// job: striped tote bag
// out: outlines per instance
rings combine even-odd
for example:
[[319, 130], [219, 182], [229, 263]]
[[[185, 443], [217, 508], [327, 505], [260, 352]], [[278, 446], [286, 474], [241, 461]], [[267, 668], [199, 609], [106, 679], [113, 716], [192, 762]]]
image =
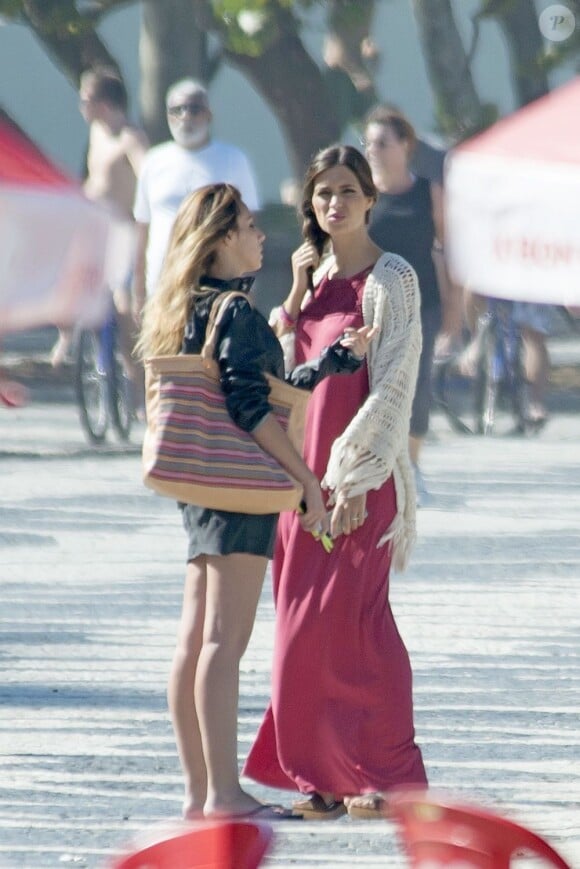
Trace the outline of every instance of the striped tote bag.
[[[208, 325], [208, 337], [200, 355], [189, 354], [155, 357], [145, 360], [147, 423], [142, 452], [144, 484], [158, 493], [179, 501], [213, 509], [254, 514], [274, 513], [297, 508], [302, 498], [302, 487], [267, 453], [262, 450], [250, 435], [235, 425], [228, 413], [220, 386], [217, 364], [213, 359], [213, 348], [220, 316], [233, 294], [227, 293], [219, 307], [219, 311]], [[277, 418], [298, 451], [302, 451], [306, 410], [310, 394], [267, 374], [271, 390], [269, 401]]]

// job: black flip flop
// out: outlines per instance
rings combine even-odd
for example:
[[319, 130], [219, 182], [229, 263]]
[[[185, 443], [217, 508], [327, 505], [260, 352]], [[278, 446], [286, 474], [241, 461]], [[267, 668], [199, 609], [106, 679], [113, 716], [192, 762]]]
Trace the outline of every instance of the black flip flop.
[[293, 813], [295, 811], [276, 804], [263, 804], [239, 817], [257, 819], [255, 820], [273, 821], [302, 820], [302, 815]]
[[249, 819], [262, 820], [269, 822], [276, 821], [292, 821], [301, 820], [302, 816], [295, 813], [290, 809], [278, 804], [271, 804], [265, 803], [257, 806], [253, 809], [246, 812], [230, 814], [205, 815], [205, 820], [210, 821], [231, 820], [230, 821]]

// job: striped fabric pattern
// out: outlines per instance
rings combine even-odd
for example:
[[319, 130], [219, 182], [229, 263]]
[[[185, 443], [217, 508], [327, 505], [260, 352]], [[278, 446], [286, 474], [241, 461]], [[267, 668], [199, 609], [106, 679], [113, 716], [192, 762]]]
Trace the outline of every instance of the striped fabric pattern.
[[[262, 450], [252, 438], [233, 423], [226, 409], [222, 392], [215, 381], [200, 373], [193, 377], [176, 376], [163, 379], [160, 386], [160, 403], [158, 420], [159, 436], [159, 459], [154, 473], [157, 477], [181, 480], [185, 478], [201, 484], [245, 488], [250, 480], [253, 486], [266, 491], [273, 489], [292, 490], [295, 484], [277, 462]], [[277, 419], [286, 431], [288, 426], [289, 408], [279, 405], [274, 408]], [[265, 477], [264, 466], [270, 469]]]
[[[146, 361], [148, 425], [143, 448], [144, 482], [161, 494], [189, 503], [236, 512], [269, 513], [297, 507], [301, 497], [301, 488], [270, 455], [264, 452], [250, 435], [236, 426], [228, 413], [218, 379], [214, 373], [205, 369], [199, 356], [187, 355], [178, 357], [161, 357]], [[290, 434], [293, 412], [303, 416], [309, 395], [273, 378], [269, 378], [272, 389], [269, 400], [279, 424]], [[298, 410], [291, 402], [298, 398]]]

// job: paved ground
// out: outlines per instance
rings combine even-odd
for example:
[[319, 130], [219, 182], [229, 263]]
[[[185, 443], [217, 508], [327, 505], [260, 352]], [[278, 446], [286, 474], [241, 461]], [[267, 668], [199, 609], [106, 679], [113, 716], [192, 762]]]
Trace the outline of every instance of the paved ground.
[[[180, 778], [163, 690], [181, 598], [184, 540], [174, 506], [141, 488], [137, 432], [129, 449], [90, 450], [85, 444], [65, 386], [34, 384], [30, 407], [0, 414], [0, 867], [102, 866], [130, 838], [177, 818], [180, 802]], [[409, 571], [393, 581], [393, 604], [414, 664], [417, 730], [433, 785], [492, 806], [542, 832], [575, 867], [580, 867], [580, 539], [578, 531], [580, 488], [578, 395], [554, 395], [555, 416], [539, 438], [460, 438], [437, 416], [424, 465], [434, 502], [419, 515], [420, 539]], [[274, 849], [265, 864], [272, 867], [405, 866], [391, 824], [343, 820], [326, 824], [280, 823]], [[267, 582], [251, 644], [243, 663], [240, 721], [240, 756], [245, 754], [267, 699], [273, 611]]]

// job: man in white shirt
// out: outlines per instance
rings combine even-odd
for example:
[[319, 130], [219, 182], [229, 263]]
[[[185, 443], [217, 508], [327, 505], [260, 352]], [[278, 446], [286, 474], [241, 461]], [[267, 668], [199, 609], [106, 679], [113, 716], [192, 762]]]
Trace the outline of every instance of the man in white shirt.
[[211, 114], [207, 92], [202, 84], [192, 79], [183, 79], [169, 88], [166, 99], [168, 125], [173, 139], [151, 149], [146, 156], [139, 175], [134, 207], [137, 230], [137, 247], [134, 286], [134, 316], [139, 320], [147, 296], [155, 291], [173, 223], [179, 206], [186, 195], [207, 184], [219, 182], [231, 183], [239, 189], [243, 199], [250, 210], [258, 208], [257, 190], [252, 170], [245, 154], [235, 146], [211, 139]]

